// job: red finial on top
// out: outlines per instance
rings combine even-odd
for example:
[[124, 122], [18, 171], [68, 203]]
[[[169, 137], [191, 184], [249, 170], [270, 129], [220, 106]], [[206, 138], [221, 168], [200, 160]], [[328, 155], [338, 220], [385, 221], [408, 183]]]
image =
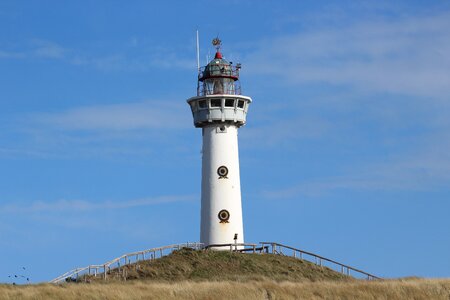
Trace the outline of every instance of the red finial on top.
[[220, 51], [219, 52], [221, 45], [221, 40], [217, 37], [213, 39], [212, 43], [214, 47], [215, 47], [217, 51], [215, 55], [215, 59], [222, 59], [222, 55]]

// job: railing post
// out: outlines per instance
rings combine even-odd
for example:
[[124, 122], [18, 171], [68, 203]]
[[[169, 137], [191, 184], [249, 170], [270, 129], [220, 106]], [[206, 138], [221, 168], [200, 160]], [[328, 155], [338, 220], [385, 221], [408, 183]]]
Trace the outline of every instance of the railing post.
[[107, 276], [107, 272], [106, 265], [103, 265], [104, 271], [104, 279], [106, 282]]
[[296, 252], [297, 251], [293, 250], [293, 257], [296, 258]]

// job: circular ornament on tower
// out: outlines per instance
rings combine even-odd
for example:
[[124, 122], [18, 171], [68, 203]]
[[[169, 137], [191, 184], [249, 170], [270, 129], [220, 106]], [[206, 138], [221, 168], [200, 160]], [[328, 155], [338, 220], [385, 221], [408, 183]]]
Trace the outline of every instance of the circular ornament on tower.
[[218, 217], [220, 221], [220, 223], [228, 223], [229, 217], [230, 219], [230, 213], [226, 210], [225, 209], [221, 210], [218, 214]]
[[225, 166], [220, 166], [217, 170], [217, 174], [219, 175], [219, 179], [226, 178], [227, 178], [228, 172], [228, 168]]

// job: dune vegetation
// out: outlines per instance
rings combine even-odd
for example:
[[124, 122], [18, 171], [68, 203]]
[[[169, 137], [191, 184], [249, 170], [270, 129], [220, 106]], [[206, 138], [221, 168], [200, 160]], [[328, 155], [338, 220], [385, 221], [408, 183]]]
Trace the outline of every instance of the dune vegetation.
[[57, 285], [47, 284], [20, 286], [0, 285], [0, 299], [29, 299], [38, 300], [57, 299], [61, 300], [90, 299], [345, 299], [349, 300], [382, 299], [396, 300], [401, 299], [439, 299], [446, 300], [450, 299], [450, 280], [410, 279], [408, 280], [387, 280], [365, 281], [361, 280], [349, 281], [318, 281], [294, 282], [284, 281], [280, 282], [267, 280], [242, 282], [234, 281], [191, 281], [161, 282], [141, 280], [122, 282], [65, 284]]
[[81, 277], [77, 280], [59, 284], [11, 285], [0, 285], [0, 299], [34, 299], [38, 300], [57, 299], [61, 300], [82, 299], [346, 299], [350, 300], [381, 299], [395, 300], [400, 299], [450, 299], [450, 279], [426, 279], [414, 278], [391, 280], [357, 280], [321, 266], [291, 257], [267, 254], [247, 254], [218, 251], [197, 251], [184, 249], [162, 258], [123, 266], [108, 273], [106, 280], [102, 275]]

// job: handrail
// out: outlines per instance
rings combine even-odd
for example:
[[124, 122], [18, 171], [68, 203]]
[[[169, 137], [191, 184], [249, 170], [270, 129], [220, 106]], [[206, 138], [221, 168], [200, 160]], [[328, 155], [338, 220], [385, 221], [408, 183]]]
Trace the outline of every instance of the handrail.
[[[189, 243], [175, 244], [128, 253], [122, 255], [103, 264], [91, 265], [81, 268], [77, 268], [69, 271], [61, 275], [50, 281], [50, 283], [58, 283], [70, 280], [77, 280], [80, 276], [87, 275], [92, 275], [96, 276], [102, 273], [104, 279], [106, 280], [108, 272], [115, 269], [121, 270], [121, 266], [127, 265], [133, 263], [143, 260], [151, 260], [156, 259], [159, 252], [159, 257], [166, 255], [163, 251], [169, 249], [172, 251], [176, 249], [187, 248], [198, 250], [202, 249], [207, 250], [213, 248], [220, 248], [229, 247], [230, 252], [240, 252], [253, 251], [253, 253], [266, 250], [268, 252], [268, 245], [272, 246], [272, 254], [282, 254], [282, 248], [288, 249], [293, 251], [293, 257], [297, 257], [297, 251], [300, 259], [304, 259], [302, 255], [307, 255], [315, 258], [315, 264], [322, 266], [322, 261], [326, 261], [341, 267], [341, 273], [346, 274], [350, 277], [350, 270], [366, 276], [368, 280], [381, 278], [366, 272], [324, 257], [313, 253], [275, 242], [260, 242], [261, 247], [257, 247], [259, 244], [246, 243], [212, 244], [205, 246], [201, 243], [195, 242]], [[147, 258], [146, 255], [151, 254]]]
[[246, 249], [245, 247], [249, 247], [251, 248], [246, 248], [249, 250], [253, 250], [253, 253], [256, 253], [256, 248], [257, 244], [247, 243], [228, 243], [224, 244], [210, 244], [202, 248], [206, 250], [212, 248], [220, 248], [229, 247], [230, 251], [230, 252], [237, 251], [241, 251]]
[[[289, 249], [294, 251], [294, 258], [296, 252], [314, 257], [314, 258], [319, 259], [319, 263], [321, 267], [322, 265], [322, 260], [327, 261], [333, 264], [337, 265], [341, 267], [341, 273], [344, 273], [344, 267], [347, 271], [347, 275], [350, 275], [350, 270], [351, 270], [364, 275], [370, 280], [371, 279], [381, 279], [381, 278], [369, 273], [341, 263], [324, 257], [310, 252], [295, 248], [289, 246], [274, 242], [260, 242], [261, 245], [271, 245], [272, 247], [272, 253], [276, 253], [276, 246], [280, 247], [280, 253], [281, 251], [281, 247], [284, 248]], [[303, 259], [301, 256], [299, 258]]]
[[[180, 249], [184, 247], [188, 248], [192, 248], [197, 250], [202, 248], [204, 244], [196, 242], [190, 243], [186, 243], [169, 245], [161, 247], [147, 249], [142, 251], [138, 251], [124, 254], [103, 264], [95, 265], [91, 265], [81, 268], [77, 268], [69, 271], [57, 277], [50, 281], [50, 283], [59, 283], [74, 277], [78, 278], [79, 276], [86, 275], [91, 275], [91, 270], [93, 270], [95, 277], [101, 272], [106, 280], [107, 272], [118, 268], [119, 270], [121, 266], [129, 264], [133, 261], [134, 262], [141, 260], [155, 259], [158, 252], [160, 257], [164, 256], [164, 250], [171, 249], [172, 251], [175, 249]], [[146, 258], [145, 255], [151, 253], [150, 258]], [[140, 255], [143, 259], [138, 259]], [[122, 259], [124, 261], [122, 265], [121, 263]], [[132, 259], [134, 256], [134, 260]]]

